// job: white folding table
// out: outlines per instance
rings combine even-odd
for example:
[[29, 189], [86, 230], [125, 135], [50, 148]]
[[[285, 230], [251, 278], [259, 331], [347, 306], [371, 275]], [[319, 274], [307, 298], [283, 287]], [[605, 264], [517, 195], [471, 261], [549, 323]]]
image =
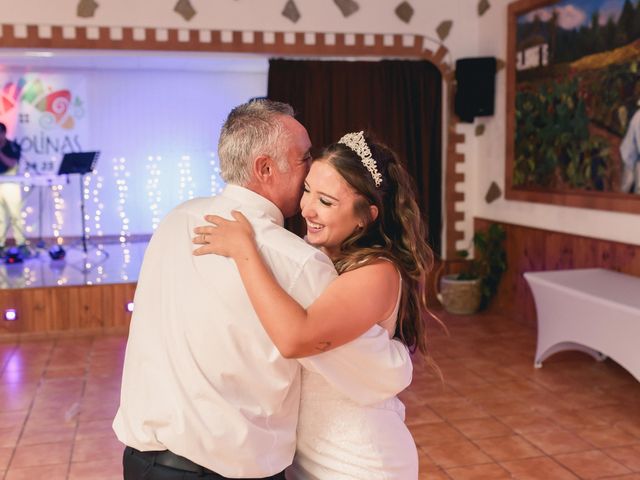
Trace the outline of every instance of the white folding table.
[[523, 274], [532, 289], [537, 312], [538, 338], [534, 365], [540, 369], [544, 360], [554, 353], [566, 350], [578, 350], [588, 353], [598, 360], [603, 360], [608, 356], [631, 373], [640, 382], [640, 278], [605, 269], [594, 268], [551, 271], [527, 272]]

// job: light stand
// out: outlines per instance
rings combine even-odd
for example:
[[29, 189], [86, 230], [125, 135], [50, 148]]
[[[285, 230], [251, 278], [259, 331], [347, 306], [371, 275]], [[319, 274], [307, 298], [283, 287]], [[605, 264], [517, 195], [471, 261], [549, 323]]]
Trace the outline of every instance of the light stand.
[[[68, 153], [64, 155], [57, 175], [79, 174], [80, 190], [80, 200], [81, 222], [82, 231], [81, 232], [81, 240], [82, 250], [84, 255], [82, 271], [86, 271], [90, 269], [87, 265], [86, 259], [88, 252], [88, 244], [86, 230], [84, 187], [84, 183], [85, 175], [93, 171], [96, 163], [100, 154], [97, 150], [92, 152], [78, 152]], [[102, 250], [105, 255], [105, 261], [107, 252]]]

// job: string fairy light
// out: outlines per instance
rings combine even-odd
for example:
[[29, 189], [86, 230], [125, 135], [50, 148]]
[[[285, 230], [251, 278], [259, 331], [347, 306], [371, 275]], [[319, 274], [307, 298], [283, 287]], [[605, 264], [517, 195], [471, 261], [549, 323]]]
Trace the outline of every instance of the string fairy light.
[[126, 168], [126, 159], [122, 157], [114, 159], [114, 175], [118, 192], [118, 203], [117, 210], [120, 221], [120, 228], [119, 241], [121, 244], [125, 244], [130, 236], [129, 227], [129, 219], [126, 210], [126, 205], [128, 197], [128, 179], [130, 176], [130, 172]]
[[214, 196], [222, 192], [224, 187], [224, 183], [220, 176], [220, 170], [219, 163], [216, 157], [215, 152], [210, 152], [210, 164], [212, 172], [210, 177], [210, 181], [211, 195]]
[[64, 218], [65, 202], [62, 194], [63, 192], [63, 185], [52, 185], [51, 187], [54, 203], [54, 217], [52, 225], [52, 231], [58, 245], [62, 245], [64, 243], [64, 239], [62, 236], [62, 228], [64, 224]]
[[152, 229], [155, 231], [159, 224], [161, 216], [160, 211], [160, 207], [162, 199], [161, 196], [160, 181], [161, 175], [160, 164], [162, 160], [162, 156], [149, 156], [147, 159], [147, 163], [146, 167], [148, 172], [148, 177], [146, 183], [146, 189], [147, 197], [151, 214]]
[[[20, 211], [21, 220], [26, 236], [29, 237], [34, 231], [33, 218], [33, 208], [28, 205]], [[25, 179], [27, 180], [22, 186], [23, 196], [23, 200], [29, 197], [33, 187], [29, 184], [28, 180], [31, 176], [30, 172], [26, 171], [24, 174]]]
[[118, 205], [117, 209], [121, 224], [119, 240], [123, 255], [123, 262], [121, 279], [125, 281], [129, 280], [126, 266], [130, 263], [131, 258], [128, 240], [130, 236], [129, 227], [129, 219], [126, 210], [126, 205], [128, 197], [128, 180], [130, 176], [130, 172], [126, 168], [126, 159], [122, 157], [114, 159], [114, 174], [118, 191]]
[[178, 168], [180, 176], [179, 181], [178, 197], [180, 202], [185, 200], [194, 198], [195, 182], [194, 182], [191, 170], [191, 157], [187, 155], [183, 155], [178, 164]]

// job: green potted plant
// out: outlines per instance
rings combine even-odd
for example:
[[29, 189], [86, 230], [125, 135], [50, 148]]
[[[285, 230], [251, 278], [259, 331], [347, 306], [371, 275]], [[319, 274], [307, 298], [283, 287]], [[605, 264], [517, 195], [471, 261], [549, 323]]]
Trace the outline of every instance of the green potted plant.
[[501, 277], [507, 266], [504, 243], [506, 235], [503, 227], [497, 224], [492, 224], [484, 231], [476, 232], [472, 240], [474, 248], [474, 259], [469, 259], [469, 249], [457, 252], [459, 259], [463, 260], [461, 272], [441, 276], [439, 299], [448, 312], [456, 314], [471, 314], [487, 307], [490, 301], [496, 293]]

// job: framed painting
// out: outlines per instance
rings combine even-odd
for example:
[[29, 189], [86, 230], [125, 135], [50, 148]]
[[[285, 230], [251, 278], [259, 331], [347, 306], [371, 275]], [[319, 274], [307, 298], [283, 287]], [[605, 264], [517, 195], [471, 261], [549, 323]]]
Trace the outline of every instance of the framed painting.
[[508, 199], [548, 203], [578, 207], [640, 213], [640, 0], [519, 0], [509, 4], [508, 12], [506, 195]]

